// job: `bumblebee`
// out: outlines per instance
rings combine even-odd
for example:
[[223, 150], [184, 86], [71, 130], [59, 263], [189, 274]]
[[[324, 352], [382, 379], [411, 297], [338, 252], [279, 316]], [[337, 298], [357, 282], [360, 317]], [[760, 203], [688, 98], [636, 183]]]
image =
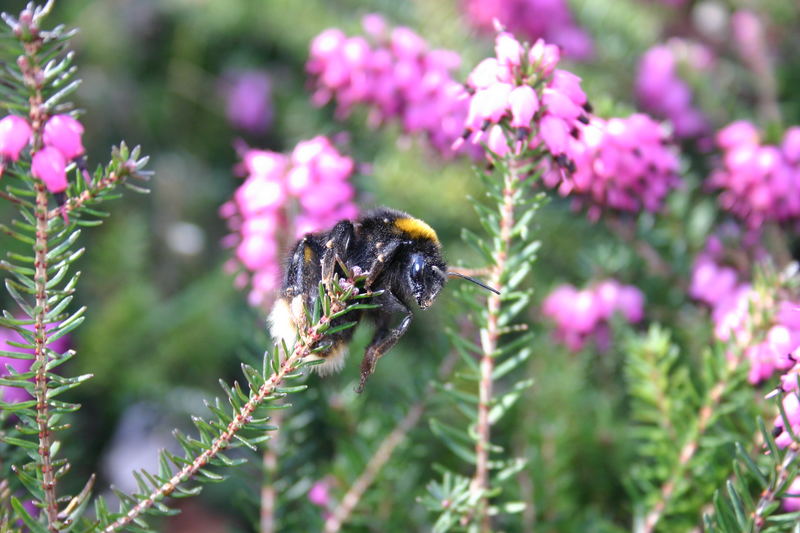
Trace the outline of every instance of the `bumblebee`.
[[[375, 333], [362, 358], [360, 382], [355, 391], [361, 392], [380, 358], [389, 351], [408, 330], [411, 324], [414, 305], [424, 310], [431, 306], [450, 277], [464, 278], [494, 292], [498, 292], [468, 276], [447, 269], [436, 233], [428, 224], [401, 211], [383, 207], [373, 210], [356, 220], [341, 220], [329, 231], [307, 234], [296, 243], [286, 260], [281, 291], [269, 318], [271, 335], [275, 342], [293, 346], [299, 330], [306, 322], [306, 309], [312, 309], [319, 294], [319, 283], [330, 284], [335, 274], [344, 275], [341, 264], [351, 271], [360, 271], [366, 276], [365, 289], [380, 292], [368, 302], [379, 306], [371, 309], [356, 310], [334, 321], [331, 325], [367, 318], [375, 324]], [[356, 328], [350, 328], [328, 335], [323, 341], [326, 347], [313, 355], [325, 362], [314, 367], [323, 375], [338, 371], [343, 366], [348, 344]]]

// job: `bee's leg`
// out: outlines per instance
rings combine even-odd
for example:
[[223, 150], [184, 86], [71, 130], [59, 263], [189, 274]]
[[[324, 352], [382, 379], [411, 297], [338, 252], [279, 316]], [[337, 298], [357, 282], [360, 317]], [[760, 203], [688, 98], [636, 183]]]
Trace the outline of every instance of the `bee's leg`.
[[326, 286], [329, 286], [335, 270], [337, 259], [342, 261], [346, 259], [349, 245], [354, 236], [354, 228], [352, 224], [349, 220], [342, 220], [335, 225], [332, 230], [328, 233], [327, 240], [324, 240], [324, 250], [321, 261], [321, 277]]
[[[407, 331], [410, 326], [413, 315], [410, 310], [397, 298], [390, 294], [389, 299], [380, 310], [380, 314], [376, 322], [376, 332], [370, 344], [367, 348], [362, 361], [360, 381], [355, 390], [358, 394], [362, 392], [369, 377], [374, 371], [378, 360], [395, 345], [398, 341]], [[401, 311], [405, 313], [399, 325], [394, 328], [390, 327], [393, 311]]]
[[383, 271], [384, 267], [391, 262], [402, 241], [397, 241], [393, 241], [378, 249], [373, 262], [369, 269], [365, 283], [365, 287], [369, 289]]
[[321, 276], [318, 244], [314, 240], [312, 234], [308, 234], [297, 242], [286, 270], [284, 285], [284, 290], [287, 296], [291, 296], [315, 294]]

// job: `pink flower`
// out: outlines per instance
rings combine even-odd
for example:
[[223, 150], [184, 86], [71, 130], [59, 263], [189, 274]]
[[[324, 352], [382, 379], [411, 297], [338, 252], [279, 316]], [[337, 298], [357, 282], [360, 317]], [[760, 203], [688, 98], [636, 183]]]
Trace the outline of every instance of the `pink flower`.
[[500, 157], [505, 156], [509, 151], [509, 145], [504, 131], [502, 127], [498, 125], [493, 125], [489, 131], [489, 134], [486, 141], [487, 147], [492, 153]]
[[[530, 42], [542, 38], [561, 47], [569, 57], [580, 60], [590, 59], [593, 54], [593, 44], [590, 36], [576, 24], [566, 0], [462, 0], [469, 21], [478, 29], [490, 32], [495, 29], [495, 19], [511, 33], [521, 35]], [[516, 52], [514, 44], [509, 42], [509, 57], [514, 57]]]
[[645, 115], [635, 114], [629, 117], [605, 120], [593, 118], [586, 124], [581, 123], [576, 127], [578, 138], [566, 129], [567, 122], [557, 116], [546, 115], [540, 123], [540, 136], [550, 151], [555, 154], [564, 154], [574, 165], [570, 172], [556, 172], [551, 168], [544, 181], [546, 186], [558, 189], [561, 194], [573, 197], [576, 206], [589, 208], [590, 217], [597, 218], [602, 210], [610, 210], [634, 212], [660, 210], [668, 193], [680, 184], [678, 173], [679, 162], [676, 153], [668, 146], [666, 134], [660, 125]]
[[33, 155], [31, 169], [33, 176], [42, 180], [47, 188], [52, 193], [60, 193], [65, 191], [68, 185], [66, 174], [66, 163], [65, 158], [59, 150], [51, 146], [46, 146]]
[[792, 165], [798, 165], [800, 162], [800, 127], [796, 126], [788, 128], [784, 135], [781, 147], [781, 150], [785, 159]]
[[234, 127], [257, 134], [266, 132], [272, 122], [273, 114], [271, 99], [271, 80], [266, 72], [255, 70], [240, 71], [227, 74], [222, 90], [225, 101], [226, 115], [229, 121]]
[[26, 120], [21, 117], [14, 115], [9, 115], [0, 120], [0, 157], [12, 161], [17, 161], [20, 153], [29, 142], [32, 134], [32, 129]]
[[523, 47], [510, 33], [504, 32], [499, 32], [496, 38], [495, 45], [495, 51], [497, 58], [498, 64], [503, 67], [510, 69], [520, 66], [523, 52]]
[[80, 122], [68, 115], [60, 114], [51, 117], [44, 126], [43, 140], [45, 145], [59, 150], [66, 160], [71, 160], [83, 154], [85, 150], [82, 144], [82, 136], [84, 129]]
[[[652, 48], [645, 53], [640, 60], [637, 72], [635, 86], [636, 96], [642, 108], [661, 118], [667, 119], [672, 123], [676, 137], [683, 139], [696, 137], [707, 134], [709, 128], [708, 119], [692, 105], [692, 93], [688, 84], [678, 76], [677, 61], [670, 45], [660, 45]], [[675, 39], [673, 46], [678, 47], [680, 43]]]
[[[800, 434], [800, 403], [796, 394], [790, 393], [784, 395], [783, 402], [783, 406], [786, 418], [792, 429], [795, 434]], [[775, 439], [776, 444], [781, 448], [785, 448], [793, 442], [791, 435], [785, 429], [785, 424], [783, 416], [779, 415], [775, 417], [774, 426], [779, 429], [784, 429], [778, 434]]]
[[723, 209], [731, 212], [753, 230], [766, 222], [790, 223], [800, 221], [800, 159], [798, 155], [800, 136], [796, 127], [788, 129], [781, 146], [761, 145], [757, 129], [749, 122], [737, 121], [719, 131], [716, 137], [717, 143], [722, 150], [722, 164], [711, 173], [707, 180], [708, 187], [719, 191], [719, 202]]
[[534, 114], [539, 110], [539, 100], [537, 95], [533, 88], [527, 85], [514, 88], [509, 95], [508, 99], [512, 117], [510, 124], [512, 127], [525, 128], [530, 127]]
[[618, 311], [629, 323], [639, 322], [644, 316], [644, 295], [636, 287], [623, 285], [613, 279], [603, 281], [579, 291], [570, 285], [562, 285], [553, 290], [545, 299], [542, 305], [542, 313], [553, 320], [556, 326], [555, 339], [564, 344], [572, 351], [579, 351], [588, 340], [594, 340], [600, 350], [606, 350], [610, 344], [609, 322]]
[[330, 505], [331, 501], [329, 490], [329, 483], [323, 479], [314, 483], [308, 493], [308, 499], [313, 504], [322, 507], [327, 507]]
[[782, 500], [782, 508], [788, 512], [793, 512], [800, 511], [800, 476], [794, 478], [794, 479], [786, 490], [787, 496], [786, 494]]
[[243, 162], [237, 167], [247, 173], [243, 183], [234, 193], [233, 201], [226, 202], [220, 210], [221, 216], [227, 219], [232, 234], [225, 238], [225, 244], [235, 248], [236, 263], [244, 267], [246, 273], [236, 279], [240, 287], [250, 282], [249, 303], [255, 306], [269, 306], [280, 284], [280, 255], [297, 237], [332, 226], [341, 219], [357, 217], [358, 210], [352, 201], [356, 191], [349, 181], [356, 168], [352, 159], [339, 153], [328, 138], [319, 136], [299, 143], [289, 156], [264, 150], [248, 150], [242, 154]]
[[[451, 145], [461, 136], [468, 105], [466, 89], [453, 78], [452, 72], [459, 66], [460, 58], [455, 52], [444, 50], [430, 50], [426, 42], [409, 28], [399, 27], [389, 30], [382, 18], [376, 15], [367, 15], [363, 24], [370, 39], [358, 36], [349, 38], [339, 30], [326, 30], [313, 40], [306, 68], [312, 79], [314, 90], [312, 100], [317, 106], [333, 101], [336, 106], [336, 117], [341, 118], [347, 117], [355, 106], [360, 105], [367, 107], [369, 124], [377, 126], [396, 119], [407, 133], [422, 133], [434, 148], [446, 157], [454, 155]], [[472, 154], [479, 154], [481, 148], [467, 145], [460, 150]]]

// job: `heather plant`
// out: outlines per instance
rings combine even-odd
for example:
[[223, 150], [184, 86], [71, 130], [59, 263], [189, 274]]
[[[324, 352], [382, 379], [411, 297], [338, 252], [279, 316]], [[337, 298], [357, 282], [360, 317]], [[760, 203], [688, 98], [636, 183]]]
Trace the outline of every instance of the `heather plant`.
[[[204, 7], [126, 2], [124, 25], [102, 3], [77, 9], [70, 2], [30, 4], [4, 16], [0, 40], [0, 235], [4, 289], [0, 302], [0, 531], [503, 531], [796, 531], [800, 522], [800, 292], [797, 251], [800, 108], [796, 104], [798, 7], [776, 3], [479, 0], [372, 6], [358, 24], [321, 1], [252, 3], [209, 0]], [[341, 263], [332, 281], [311, 288], [292, 345], [268, 337], [267, 317], [282, 288], [286, 254], [300, 238], [381, 205], [407, 210], [419, 231], [439, 242], [453, 276], [469, 276], [497, 292], [451, 278], [429, 311], [414, 307], [414, 323], [359, 391], [359, 357], [372, 333], [368, 324], [357, 325], [343, 369], [327, 376], [313, 370], [331, 335], [356, 326], [361, 311], [377, 304], [361, 265]], [[119, 131], [154, 155], [120, 141], [107, 157], [104, 142]], [[410, 267], [400, 256], [384, 268], [401, 277]], [[205, 385], [219, 381], [224, 395], [216, 399]], [[51, 21], [70, 19], [84, 34]]]

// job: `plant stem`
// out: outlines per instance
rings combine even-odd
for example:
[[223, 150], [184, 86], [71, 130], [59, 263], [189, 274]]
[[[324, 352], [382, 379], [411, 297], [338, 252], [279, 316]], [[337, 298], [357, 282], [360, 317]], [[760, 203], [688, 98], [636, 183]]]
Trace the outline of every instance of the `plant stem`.
[[[405, 416], [382, 442], [365, 467], [364, 470], [350, 487], [343, 498], [341, 503], [336, 507], [330, 517], [324, 522], [324, 533], [338, 533], [363, 495], [389, 460], [397, 447], [402, 443], [410, 430], [417, 425], [425, 410], [427, 402], [434, 389], [432, 384], [428, 384], [421, 400], [413, 405]], [[440, 366], [438, 374], [442, 380], [451, 373], [459, 356], [457, 352], [451, 352]]]
[[267, 397], [273, 393], [286, 376], [296, 370], [296, 366], [305, 357], [310, 354], [309, 343], [302, 343], [296, 347], [291, 356], [284, 360], [277, 372], [270, 377], [259, 389], [255, 395], [246, 403], [242, 407], [224, 431], [212, 442], [210, 447], [174, 475], [170, 480], [158, 487], [121, 517], [103, 530], [108, 533], [119, 529], [129, 524], [158, 501], [171, 494], [179, 484], [190, 479], [213, 458], [230, 444], [235, 435], [247, 424], [255, 410]]
[[345, 309], [345, 303], [341, 301], [333, 301], [329, 310], [314, 326], [302, 331], [290, 356], [284, 359], [278, 368], [239, 410], [237, 414], [222, 433], [216, 437], [204, 451], [172, 476], [169, 480], [153, 490], [148, 496], [141, 500], [125, 514], [104, 529], [104, 533], [109, 533], [124, 527], [129, 524], [145, 511], [170, 494], [182, 483], [190, 479], [221, 451], [227, 448], [238, 432], [247, 425], [256, 409], [272, 394], [288, 375], [297, 370], [297, 366], [312, 353], [313, 346], [322, 338], [332, 316]]
[[[275, 527], [276, 493], [274, 485], [278, 464], [278, 458], [280, 454], [280, 433], [276, 430], [266, 445], [262, 460], [263, 474], [261, 492], [260, 533], [274, 533]], [[272, 418], [272, 423], [276, 426], [281, 427], [284, 411], [283, 409], [276, 410]]]
[[718, 381], [708, 390], [693, 427], [679, 452], [677, 464], [672, 468], [670, 477], [661, 485], [659, 498], [645, 517], [641, 533], [652, 533], [665, 511], [688, 468], [690, 463], [698, 449], [700, 439], [709, 427], [716, 409], [724, 397], [729, 385], [732, 376], [743, 363], [741, 355], [729, 360], [725, 367], [725, 371]]
[[[57, 532], [58, 510], [56, 491], [56, 480], [51, 457], [52, 440], [48, 400], [46, 315], [49, 310], [47, 290], [48, 216], [48, 194], [44, 184], [38, 179], [35, 184], [35, 208], [36, 228], [34, 248], [35, 262], [34, 284], [35, 288], [34, 329], [35, 363], [36, 372], [35, 379], [36, 419], [39, 443], [38, 447], [39, 463], [42, 474], [42, 486], [44, 493], [44, 511], [50, 531]], [[38, 150], [42, 144], [42, 132], [47, 116], [47, 110], [43, 108], [42, 80], [38, 57], [42, 42], [39, 38], [24, 44], [25, 55], [17, 59], [26, 85], [32, 90], [29, 99], [29, 117], [32, 128], [32, 151]]]
[[88, 190], [84, 190], [80, 195], [68, 199], [62, 207], [52, 209], [48, 213], [48, 218], [56, 218], [69, 213], [80, 207], [97, 196], [101, 192], [112, 187], [123, 178], [122, 174], [112, 173], [102, 178]]
[[771, 504], [775, 501], [777, 492], [790, 481], [789, 478], [793, 463], [797, 460], [798, 451], [790, 449], [780, 464], [776, 468], [775, 476], [771, 478], [771, 483], [761, 494], [752, 516], [752, 531], [756, 533], [761, 531], [766, 524], [766, 517], [771, 511]]
[[[489, 472], [490, 422], [489, 416], [492, 398], [494, 358], [501, 332], [499, 326], [501, 295], [492, 293], [487, 300], [486, 327], [480, 332], [482, 353], [480, 363], [479, 401], [477, 408], [477, 422], [476, 429], [477, 437], [475, 449], [476, 459], [476, 468], [471, 487], [473, 491], [480, 491], [482, 495], [479, 502], [476, 516], [480, 523], [480, 532], [491, 532], [488, 497], [486, 495], [490, 489]], [[514, 199], [515, 189], [519, 179], [512, 159], [504, 176], [503, 201], [499, 206], [500, 216], [500, 238], [495, 240], [495, 248], [493, 252], [493, 264], [490, 271], [490, 285], [502, 291], [502, 282], [505, 276], [506, 264], [511, 242], [511, 234], [514, 222]]]
[[50, 531], [57, 531], [58, 509], [56, 498], [56, 483], [51, 456], [52, 436], [50, 431], [47, 396], [48, 389], [47, 378], [47, 366], [48, 360], [46, 348], [47, 334], [45, 321], [48, 310], [46, 286], [47, 282], [48, 222], [47, 214], [48, 198], [44, 184], [37, 182], [35, 186], [36, 190], [36, 208], [35, 273], [34, 280], [36, 293], [35, 320], [35, 363], [36, 367], [35, 390], [39, 444], [38, 451], [42, 476], [42, 486], [45, 497], [45, 506], [44, 511], [47, 517]]

